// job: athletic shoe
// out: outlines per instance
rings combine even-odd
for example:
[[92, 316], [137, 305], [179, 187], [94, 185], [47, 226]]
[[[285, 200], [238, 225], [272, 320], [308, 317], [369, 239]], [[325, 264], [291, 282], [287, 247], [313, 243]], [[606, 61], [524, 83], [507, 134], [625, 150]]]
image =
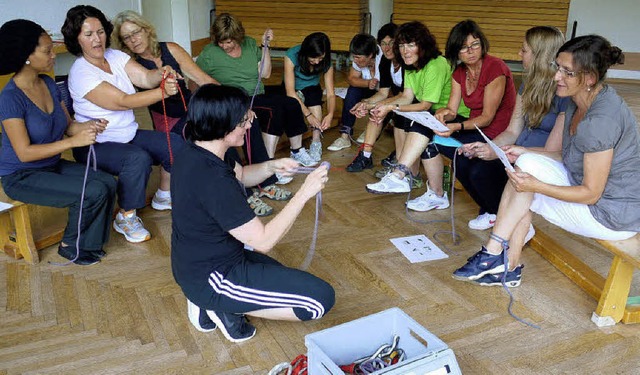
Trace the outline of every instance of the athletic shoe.
[[293, 180], [293, 177], [291, 176], [285, 176], [278, 173], [274, 174], [276, 175], [277, 180], [276, 184], [283, 185], [285, 185], [289, 183]]
[[447, 194], [445, 191], [442, 197], [437, 196], [437, 194], [432, 190], [428, 188], [426, 192], [422, 195], [407, 202], [407, 207], [414, 211], [424, 212], [429, 211], [433, 209], [445, 209], [449, 207], [449, 203]]
[[384, 176], [379, 182], [371, 184], [366, 184], [366, 190], [371, 193], [376, 194], [404, 193], [410, 192], [409, 180], [407, 175], [402, 180], [393, 173], [391, 172]]
[[484, 213], [480, 215], [473, 219], [468, 222], [468, 228], [475, 230], [484, 230], [492, 228], [495, 224], [496, 218], [496, 214]]
[[224, 336], [231, 342], [238, 343], [251, 339], [256, 334], [256, 328], [247, 321], [244, 315], [206, 310], [209, 317], [220, 329]]
[[187, 298], [188, 316], [191, 323], [198, 331], [203, 332], [210, 332], [216, 330], [217, 326], [209, 317], [206, 310], [199, 307], [194, 304]]
[[349, 139], [346, 139], [340, 136], [327, 148], [330, 151], [338, 151], [343, 149], [348, 148], [352, 145]]
[[529, 230], [528, 231], [525, 237], [524, 244], [526, 244], [534, 237], [535, 233], [536, 233], [534, 228], [533, 225], [530, 224]]
[[123, 234], [127, 241], [134, 243], [144, 242], [151, 238], [149, 231], [144, 228], [142, 220], [137, 216], [135, 210], [131, 214], [123, 215], [120, 211], [117, 215], [113, 223], [113, 228], [119, 233]]
[[365, 157], [361, 150], [356, 157], [345, 169], [349, 172], [361, 172], [366, 169], [370, 169], [374, 167], [373, 166], [372, 157]]
[[163, 210], [168, 210], [172, 209], [172, 205], [171, 196], [169, 196], [165, 198], [160, 198], [156, 192], [153, 197], [151, 204], [151, 205], [153, 209], [162, 211]]
[[318, 162], [321, 160], [322, 156], [322, 143], [319, 141], [315, 141], [317, 142], [312, 142], [309, 149], [309, 154], [314, 161]]
[[297, 153], [291, 152], [291, 158], [295, 160], [302, 165], [306, 167], [310, 167], [314, 166], [318, 164], [318, 161], [313, 158], [305, 148], [301, 148]]
[[74, 260], [76, 258], [77, 252], [75, 246], [69, 245], [65, 247], [59, 244], [58, 254], [62, 257], [73, 262], [78, 265], [91, 265], [96, 264], [100, 262], [98, 256], [86, 251], [80, 250], [78, 258]]
[[356, 142], [361, 144], [365, 142], [365, 135], [366, 131], [363, 131], [358, 137], [356, 140]]
[[[513, 270], [507, 272], [505, 279], [505, 285], [508, 287], [518, 287], [521, 283], [522, 277], [521, 272], [525, 265], [519, 265]], [[502, 286], [502, 279], [504, 272], [496, 274], [488, 274], [474, 281], [477, 284], [483, 286]]]
[[396, 163], [397, 165], [396, 151], [394, 150], [385, 158], [381, 160], [381, 165], [385, 167], [393, 167]]
[[377, 178], [381, 179], [388, 174], [388, 173], [393, 171], [392, 167], [385, 167], [375, 172], [374, 175]]
[[503, 254], [494, 255], [489, 253], [483, 245], [481, 250], [468, 259], [468, 262], [462, 267], [455, 271], [452, 275], [454, 279], [465, 281], [471, 281], [479, 279], [488, 274], [498, 274], [505, 271], [505, 267]]

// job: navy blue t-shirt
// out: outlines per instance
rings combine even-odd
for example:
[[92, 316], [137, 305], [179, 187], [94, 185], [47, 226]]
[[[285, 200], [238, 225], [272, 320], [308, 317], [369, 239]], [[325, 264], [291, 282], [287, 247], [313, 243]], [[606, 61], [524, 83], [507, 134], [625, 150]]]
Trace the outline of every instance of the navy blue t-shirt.
[[52, 113], [46, 113], [34, 104], [21, 89], [16, 86], [14, 80], [10, 80], [0, 94], [0, 122], [2, 122], [2, 147], [0, 151], [0, 176], [8, 175], [20, 170], [49, 167], [57, 163], [60, 158], [60, 154], [43, 159], [30, 162], [21, 162], [17, 156], [6, 133], [4, 120], [11, 119], [23, 119], [31, 144], [47, 144], [61, 140], [68, 126], [67, 119], [61, 104], [61, 99], [54, 81], [50, 76], [41, 75], [52, 97], [54, 108]]
[[210, 288], [208, 284], [208, 276], [215, 270], [225, 275], [231, 267], [244, 261], [244, 245], [228, 232], [250, 221], [256, 216], [248, 205], [242, 184], [237, 179], [232, 167], [237, 163], [231, 152], [226, 152], [225, 162], [209, 151], [190, 142], [175, 157], [172, 169], [171, 187], [172, 207], [172, 245], [171, 255], [173, 275], [187, 297], [197, 301], [202, 294], [210, 295]]

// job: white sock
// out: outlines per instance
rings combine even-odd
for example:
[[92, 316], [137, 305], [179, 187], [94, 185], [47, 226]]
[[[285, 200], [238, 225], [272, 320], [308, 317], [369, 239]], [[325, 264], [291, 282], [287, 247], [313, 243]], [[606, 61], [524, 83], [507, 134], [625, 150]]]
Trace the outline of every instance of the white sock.
[[366, 158], [370, 158], [372, 154], [372, 152], [364, 151], [363, 150], [363, 154]]
[[170, 196], [170, 191], [166, 191], [159, 189], [155, 193], [158, 198], [169, 198]]

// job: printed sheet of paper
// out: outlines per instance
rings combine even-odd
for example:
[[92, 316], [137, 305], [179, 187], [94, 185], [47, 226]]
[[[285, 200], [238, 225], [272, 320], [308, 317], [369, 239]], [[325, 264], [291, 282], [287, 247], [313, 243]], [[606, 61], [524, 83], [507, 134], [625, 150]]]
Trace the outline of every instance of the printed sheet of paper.
[[4, 202], [0, 202], [0, 212], [2, 212], [10, 209], [14, 206], [12, 205]]
[[395, 110], [393, 111], [400, 115], [418, 123], [431, 129], [437, 131], [446, 132], [450, 130], [433, 116], [433, 115], [426, 111], [414, 112], [402, 112]]
[[479, 132], [496, 154], [507, 170], [512, 171], [510, 172], [515, 172], [515, 170], [509, 161], [509, 160], [504, 151], [494, 143], [482, 132], [480, 128], [477, 127], [477, 125], [474, 125]]
[[335, 95], [343, 99], [347, 98], [346, 97], [347, 92], [348, 88], [344, 88], [340, 87], [341, 88], [334, 88], [334, 91]]
[[448, 255], [446, 254], [424, 235], [417, 235], [390, 239], [390, 240], [411, 263], [415, 263], [448, 258]]

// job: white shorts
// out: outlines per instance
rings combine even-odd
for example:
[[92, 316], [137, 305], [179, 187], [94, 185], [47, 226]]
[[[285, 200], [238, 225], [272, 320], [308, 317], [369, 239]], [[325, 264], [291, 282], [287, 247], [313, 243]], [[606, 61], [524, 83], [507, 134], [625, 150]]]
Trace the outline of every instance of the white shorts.
[[[569, 232], [586, 237], [605, 240], [623, 240], [634, 236], [637, 232], [611, 230], [597, 221], [590, 212], [589, 205], [559, 200], [535, 192], [530, 210], [540, 215], [553, 224]], [[530, 174], [539, 180], [548, 184], [562, 186], [570, 186], [568, 172], [563, 163], [541, 155], [532, 153], [527, 153], [522, 155], [517, 159], [516, 164], [521, 170]]]

